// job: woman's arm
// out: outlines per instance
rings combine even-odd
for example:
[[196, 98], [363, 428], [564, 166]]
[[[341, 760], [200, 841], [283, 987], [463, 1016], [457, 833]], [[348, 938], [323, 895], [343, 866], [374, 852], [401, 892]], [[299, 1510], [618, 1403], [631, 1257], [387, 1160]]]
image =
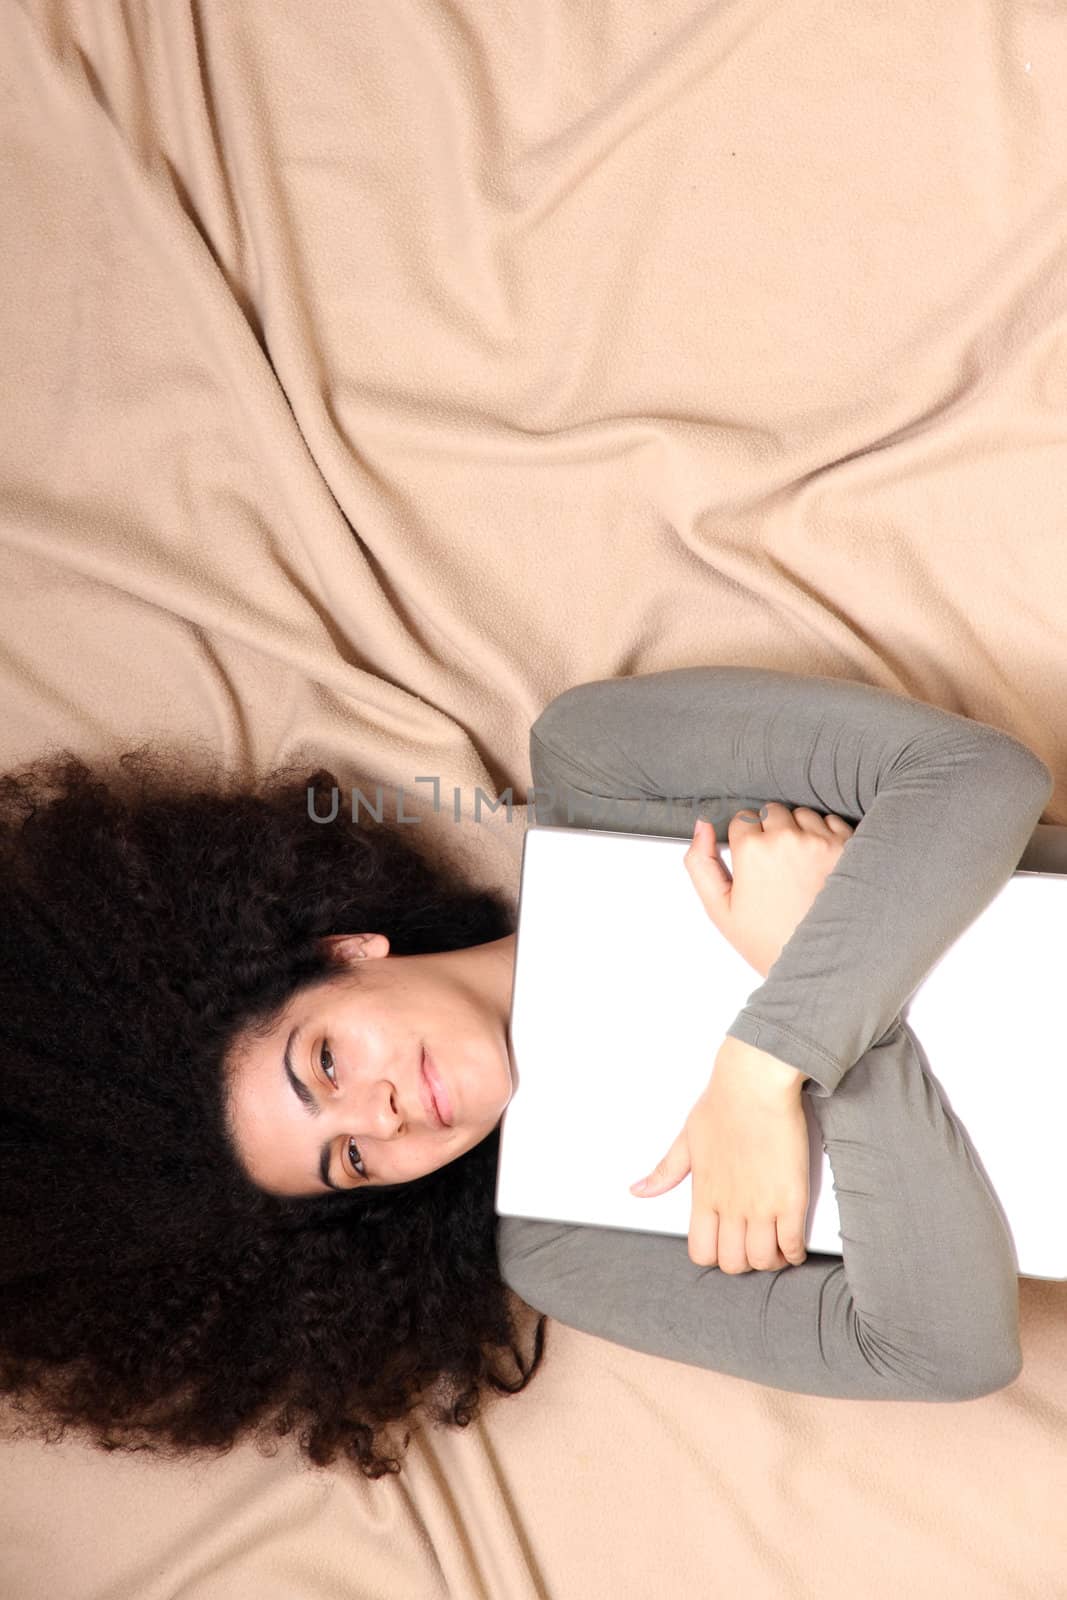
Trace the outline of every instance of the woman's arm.
[[571, 1327], [636, 1350], [795, 1392], [845, 1398], [944, 1402], [977, 1398], [1010, 1384], [1021, 1370], [1016, 1266], [1011, 1241], [986, 1181], [941, 1093], [925, 1072], [910, 1030], [904, 1025], [865, 1053], [834, 1095], [810, 1100], [829, 1157], [840, 1214], [843, 1260], [816, 1252], [800, 1265], [734, 1275], [692, 1263], [684, 1238], [507, 1216], [497, 1219], [497, 1249], [502, 1278], [527, 1304]]
[[770, 800], [840, 814], [857, 828], [816, 902], [727, 1033], [781, 1059], [813, 1079], [810, 1094], [830, 1096], [853, 1064], [896, 1023], [901, 1008], [931, 968], [1011, 876], [1053, 791], [1052, 774], [1020, 741], [978, 722], [868, 685], [757, 668], [710, 665], [576, 685], [553, 700], [530, 729], [537, 822], [688, 837], [696, 807], [713, 821], [720, 840], [735, 810]]

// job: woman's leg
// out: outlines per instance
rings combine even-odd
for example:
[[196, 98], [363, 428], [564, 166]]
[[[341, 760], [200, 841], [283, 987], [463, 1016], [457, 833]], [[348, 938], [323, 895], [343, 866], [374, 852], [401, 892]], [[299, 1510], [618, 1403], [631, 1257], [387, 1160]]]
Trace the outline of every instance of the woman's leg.
[[569, 1326], [642, 1351], [795, 1392], [847, 1398], [947, 1401], [973, 1398], [1008, 1385], [1021, 1371], [1017, 1278], [1011, 1242], [996, 1202], [934, 1080], [926, 1073], [912, 1033], [903, 1022], [856, 1062], [831, 1097], [808, 1096], [830, 1160], [841, 1221], [842, 1258], [813, 1253], [799, 1266], [733, 1275], [690, 1261], [687, 1238], [504, 1217], [498, 1223], [498, 1251], [503, 1277], [521, 1298]]

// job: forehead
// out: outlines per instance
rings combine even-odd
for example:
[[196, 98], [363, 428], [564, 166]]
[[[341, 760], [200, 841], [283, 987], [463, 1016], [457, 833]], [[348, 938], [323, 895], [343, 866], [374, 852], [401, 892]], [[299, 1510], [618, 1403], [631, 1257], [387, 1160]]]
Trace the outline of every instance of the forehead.
[[230, 1054], [234, 1060], [252, 1055], [258, 1057], [276, 1046], [281, 1049], [293, 1028], [326, 1012], [332, 1012], [358, 994], [361, 1000], [371, 1000], [373, 988], [362, 971], [357, 975], [343, 970], [301, 986], [271, 1017], [248, 1025], [236, 1035]]
[[297, 1027], [315, 1018], [316, 999], [322, 1005], [327, 985], [316, 984], [298, 992], [269, 1019], [248, 1025], [236, 1034], [225, 1060], [225, 1100], [228, 1131], [242, 1157], [247, 1158], [249, 1150], [256, 1151], [261, 1140], [268, 1138], [279, 1114], [285, 1115], [291, 1090], [287, 1084], [283, 1061], [287, 1043]]

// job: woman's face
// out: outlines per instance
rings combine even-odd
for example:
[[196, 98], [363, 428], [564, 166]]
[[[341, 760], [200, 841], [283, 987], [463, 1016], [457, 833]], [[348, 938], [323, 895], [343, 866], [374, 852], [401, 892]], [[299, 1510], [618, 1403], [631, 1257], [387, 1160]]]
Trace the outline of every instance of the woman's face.
[[[486, 1138], [497, 1125], [514, 1091], [507, 1035], [514, 968], [515, 935], [464, 950], [404, 957], [390, 956], [388, 939], [381, 934], [337, 935], [323, 941], [345, 962], [345, 972], [296, 993], [267, 1036], [241, 1035], [227, 1055], [229, 1133], [244, 1170], [261, 1189], [283, 1196], [316, 1196], [335, 1189], [392, 1185], [411, 1181], [449, 1163]], [[423, 1074], [424, 1051], [448, 1096], [451, 1126], [441, 1126], [430, 1102]]]

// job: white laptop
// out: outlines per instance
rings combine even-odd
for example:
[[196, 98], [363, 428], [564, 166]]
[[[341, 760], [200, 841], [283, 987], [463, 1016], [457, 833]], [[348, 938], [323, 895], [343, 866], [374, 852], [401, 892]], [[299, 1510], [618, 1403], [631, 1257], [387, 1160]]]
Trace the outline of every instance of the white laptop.
[[[509, 1035], [516, 1089], [503, 1115], [496, 1199], [497, 1214], [689, 1236], [692, 1174], [665, 1195], [640, 1200], [628, 1187], [663, 1158], [707, 1084], [725, 1031], [762, 981], [713, 926], [683, 865], [689, 838], [530, 825], [524, 840], [518, 909], [516, 961]], [[965, 1132], [1009, 1225], [1020, 1276], [1067, 1280], [1067, 1185], [1062, 1178], [1067, 1131], [1067, 1055], [1063, 1016], [1067, 873], [1019, 870], [933, 967], [903, 1010], [928, 1069]], [[801, 1094], [809, 1131], [811, 1168], [806, 1240], [810, 1251], [841, 1255], [840, 1228], [832, 1171], [807, 1094]], [[720, 855], [729, 868], [732, 852], [720, 843]]]

